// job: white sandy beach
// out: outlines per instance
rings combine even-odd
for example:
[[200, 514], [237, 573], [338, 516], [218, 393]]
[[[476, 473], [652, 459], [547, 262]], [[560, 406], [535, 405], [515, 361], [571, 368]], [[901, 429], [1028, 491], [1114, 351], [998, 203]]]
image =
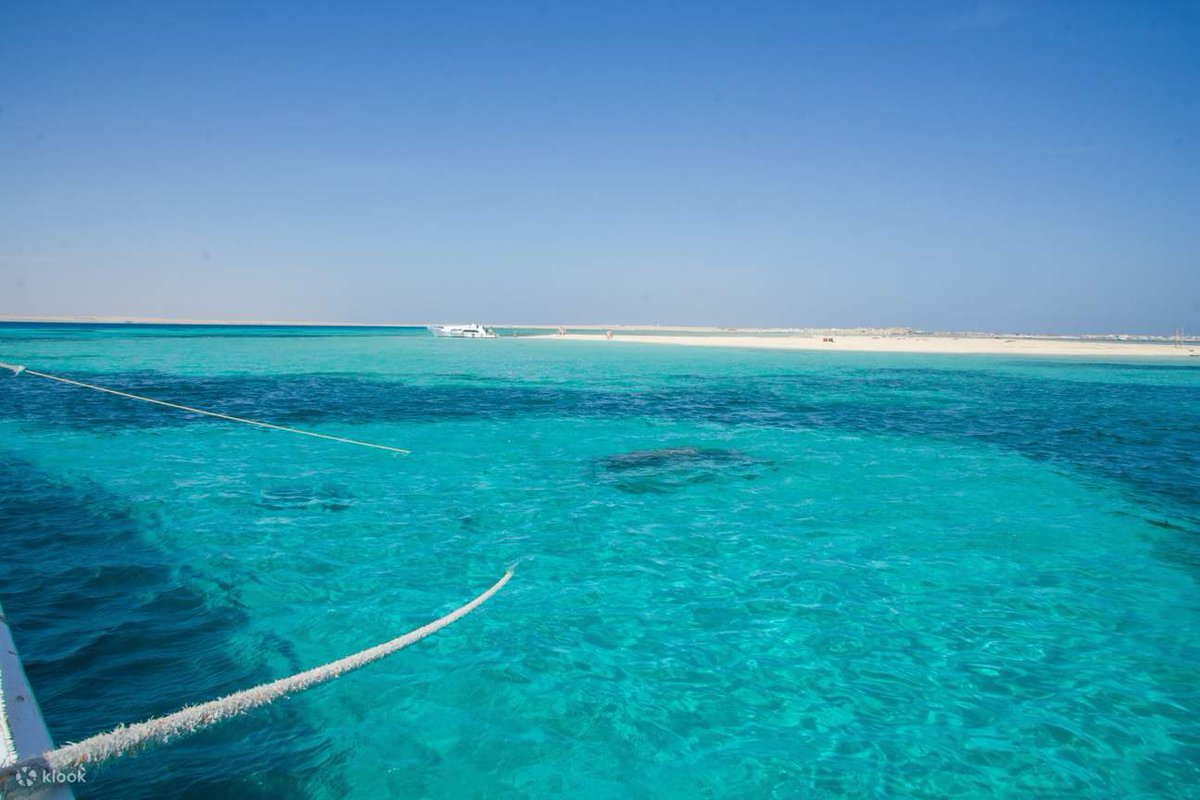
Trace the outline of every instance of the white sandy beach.
[[[1184, 359], [1191, 357], [1200, 358], [1200, 344], [1186, 341], [1182, 347], [1166, 343], [1066, 339], [1008, 338], [977, 336], [930, 336], [914, 335], [892, 336], [850, 335], [782, 335], [768, 336], [748, 334], [709, 335], [629, 334], [616, 331], [609, 344], [652, 344], [703, 347], [736, 347], [781, 350], [845, 351], [895, 353], [1031, 355], [1038, 356], [1146, 357]], [[577, 341], [607, 342], [601, 332], [594, 334], [575, 334], [538, 336], [529, 338]]]

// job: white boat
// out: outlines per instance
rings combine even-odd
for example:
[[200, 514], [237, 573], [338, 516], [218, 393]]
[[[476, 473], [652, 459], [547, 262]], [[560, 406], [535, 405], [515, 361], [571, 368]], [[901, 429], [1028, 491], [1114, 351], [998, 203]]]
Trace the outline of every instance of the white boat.
[[429, 330], [436, 336], [454, 338], [494, 338], [498, 337], [493, 329], [476, 323], [462, 325], [427, 326]]
[[[19, 762], [34, 758], [54, 749], [54, 745], [27, 679], [7, 622], [0, 607], [0, 767], [10, 767]], [[12, 776], [17, 786], [12, 787], [12, 793], [33, 800], [75, 800], [70, 784], [86, 781], [86, 767], [67, 770], [47, 769], [25, 765]]]

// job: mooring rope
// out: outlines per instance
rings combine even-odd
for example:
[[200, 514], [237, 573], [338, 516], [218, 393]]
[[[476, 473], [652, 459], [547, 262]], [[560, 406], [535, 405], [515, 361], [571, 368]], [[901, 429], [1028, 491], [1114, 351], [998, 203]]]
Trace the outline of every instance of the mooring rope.
[[108, 760], [195, 733], [227, 719], [272, 702], [278, 698], [304, 691], [392, 654], [438, 631], [473, 611], [500, 590], [514, 576], [511, 566], [500, 580], [472, 600], [449, 613], [404, 635], [321, 666], [272, 682], [234, 693], [225, 697], [185, 708], [170, 714], [128, 726], [122, 725], [108, 732], [96, 735], [77, 743], [70, 744], [0, 769], [0, 797], [7, 790], [18, 790], [19, 786], [14, 779], [18, 772], [29, 769], [65, 772], [84, 765], [97, 765]]
[[348, 444], [389, 451], [408, 455], [410, 450], [287, 427], [196, 408], [138, 395], [58, 376], [31, 370], [23, 366], [0, 362], [0, 368], [12, 371], [15, 377], [23, 374], [30, 375], [58, 382], [192, 413], [279, 431], [303, 435]]

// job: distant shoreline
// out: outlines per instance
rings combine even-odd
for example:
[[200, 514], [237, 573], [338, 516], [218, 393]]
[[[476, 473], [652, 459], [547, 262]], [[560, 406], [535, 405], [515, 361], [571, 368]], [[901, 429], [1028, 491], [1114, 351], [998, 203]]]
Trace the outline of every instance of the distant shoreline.
[[[843, 327], [716, 326], [591, 323], [586, 324], [534, 323], [489, 323], [492, 327], [506, 329], [556, 330], [561, 327], [576, 331], [644, 331], [692, 333], [827, 335], [913, 335], [928, 336], [1030, 338], [1039, 339], [1149, 341], [1172, 342], [1174, 337], [1145, 334], [1113, 333], [1092, 333], [1078, 334], [981, 331], [927, 331], [904, 327], [873, 327], [865, 326]], [[446, 320], [432, 321], [364, 322], [242, 319], [205, 319], [125, 316], [15, 315], [0, 314], [0, 323], [95, 324], [228, 326], [310, 327], [423, 327], [446, 324]], [[1200, 345], [1200, 336], [1185, 337], [1185, 341]]]
[[428, 323], [367, 323], [310, 321], [258, 320], [177, 319], [173, 318], [106, 316], [16, 316], [0, 315], [0, 324], [9, 323], [82, 324], [174, 325], [212, 326], [283, 327], [423, 327]]
[[614, 331], [614, 338], [609, 340], [602, 334], [541, 335], [526, 337], [531, 340], [553, 340], [577, 342], [602, 342], [609, 345], [626, 343], [700, 347], [726, 347], [774, 350], [983, 355], [1144, 357], [1177, 359], [1200, 358], [1200, 342], [1186, 341], [1180, 346], [1164, 341], [1119, 341], [1072, 337], [1041, 337], [989, 334], [925, 334], [872, 335], [839, 333], [756, 336], [752, 334], [732, 335], [690, 336], [622, 334]]
[[[513, 329], [548, 332], [524, 337], [529, 339], [571, 341], [605, 341], [605, 331], [614, 331], [613, 342], [708, 347], [732, 347], [781, 350], [930, 353], [935, 354], [988, 354], [1082, 356], [1128, 356], [1174, 358], [1200, 357], [1200, 337], [1184, 338], [1179, 346], [1172, 337], [1137, 334], [1051, 334], [919, 331], [908, 328], [792, 328], [643, 325], [567, 325], [565, 336], [556, 335], [559, 324], [495, 324], [498, 330]], [[267, 327], [421, 328], [436, 322], [344, 322], [276, 320], [230, 320], [103, 316], [0, 316], [0, 324], [150, 325]]]

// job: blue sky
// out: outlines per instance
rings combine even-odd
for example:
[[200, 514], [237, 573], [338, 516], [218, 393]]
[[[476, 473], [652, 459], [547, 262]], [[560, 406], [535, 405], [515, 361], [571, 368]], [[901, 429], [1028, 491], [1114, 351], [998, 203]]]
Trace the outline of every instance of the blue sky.
[[0, 15], [0, 313], [387, 321], [600, 322], [737, 325], [906, 325], [924, 328], [1168, 333], [1179, 324], [1200, 332], [1200, 3], [1069, 3], [364, 3], [6, 3]]

